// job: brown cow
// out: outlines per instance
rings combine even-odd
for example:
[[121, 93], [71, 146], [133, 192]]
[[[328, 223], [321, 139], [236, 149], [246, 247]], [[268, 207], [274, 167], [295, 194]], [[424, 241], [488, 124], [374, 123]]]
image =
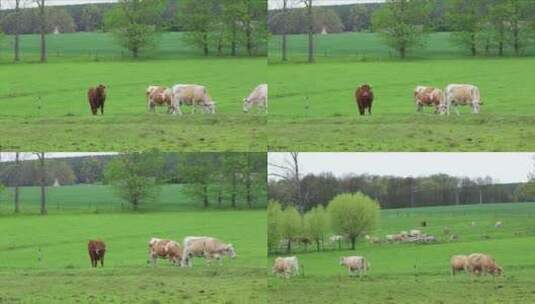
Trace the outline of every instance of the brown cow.
[[91, 261], [92, 268], [93, 267], [97, 267], [98, 260], [99, 261], [101, 262], [101, 267], [103, 267], [104, 263], [104, 257], [106, 250], [106, 246], [104, 242], [100, 240], [90, 240], [88, 243], [88, 251]]
[[149, 86], [146, 92], [147, 99], [148, 103], [148, 110], [154, 112], [156, 106], [162, 106], [167, 105], [169, 114], [172, 110], [172, 93], [170, 89], [162, 86]]
[[369, 115], [371, 115], [372, 105], [372, 104], [374, 100], [374, 95], [371, 86], [367, 84], [365, 84], [356, 89], [355, 96], [356, 102], [358, 106], [359, 111], [361, 116], [365, 115], [365, 112], [367, 108], [368, 110]]
[[105, 86], [101, 84], [100, 85], [94, 88], [93, 87], [89, 88], [88, 93], [88, 99], [91, 109], [93, 115], [97, 115], [97, 112], [100, 107], [101, 113], [103, 116], [104, 112], [104, 105], [106, 98], [106, 86]]
[[414, 91], [415, 103], [416, 103], [417, 111], [420, 112], [422, 111], [424, 107], [429, 106], [427, 107], [434, 106], [436, 115], [439, 111], [440, 107], [444, 101], [444, 96], [443, 91], [437, 88], [431, 87], [421, 86], [417, 86]]

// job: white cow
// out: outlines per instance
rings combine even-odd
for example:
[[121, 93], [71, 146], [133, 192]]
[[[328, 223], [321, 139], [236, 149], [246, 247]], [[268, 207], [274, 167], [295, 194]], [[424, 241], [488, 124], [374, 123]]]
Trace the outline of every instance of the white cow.
[[474, 115], [480, 113], [480, 105], [482, 104], [480, 91], [478, 87], [472, 85], [462, 84], [451, 84], [446, 87], [445, 93], [445, 101], [441, 105], [440, 110], [441, 114], [450, 114], [450, 109], [453, 105], [457, 115], [460, 115], [459, 111], [457, 107], [460, 106], [469, 105], [472, 107]]
[[255, 88], [251, 94], [243, 100], [243, 111], [247, 113], [251, 110], [251, 108], [255, 106], [263, 110], [267, 115], [268, 109], [268, 84], [261, 84]]
[[207, 261], [211, 261], [215, 259], [221, 262], [221, 258], [225, 256], [229, 256], [231, 258], [235, 258], [236, 254], [235, 250], [232, 244], [226, 244], [217, 239], [211, 237], [201, 236], [189, 236], [184, 239], [183, 243], [184, 247], [183, 260], [183, 265], [191, 266], [191, 261], [193, 257], [204, 257]]
[[206, 87], [200, 85], [190, 84], [176, 84], [172, 89], [172, 114], [177, 114], [182, 115], [181, 106], [184, 105], [193, 106], [193, 113], [197, 107], [201, 107], [202, 111], [214, 114], [215, 112], [215, 101], [213, 101], [209, 95]]
[[358, 272], [360, 276], [363, 272], [366, 273], [369, 269], [369, 265], [365, 257], [359, 256], [350, 256], [346, 257], [344, 256], [340, 258], [340, 265], [345, 266], [350, 274], [357, 272]]
[[272, 272], [274, 275], [283, 276], [288, 279], [292, 276], [294, 276], [298, 275], [299, 271], [299, 264], [298, 260], [296, 256], [291, 256], [293, 257], [279, 257], [275, 259], [272, 269]]

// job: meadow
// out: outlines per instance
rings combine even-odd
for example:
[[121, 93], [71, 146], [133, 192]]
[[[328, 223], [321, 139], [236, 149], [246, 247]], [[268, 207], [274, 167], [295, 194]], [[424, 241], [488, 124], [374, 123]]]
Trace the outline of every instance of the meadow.
[[[96, 214], [77, 214], [67, 213], [44, 216], [16, 216], [2, 217], [0, 224], [3, 236], [0, 240], [0, 302], [5, 303], [247, 303], [266, 303], [265, 254], [266, 250], [265, 211], [203, 211]], [[179, 240], [188, 235], [209, 235], [234, 244], [238, 256], [233, 260], [226, 259], [222, 264], [206, 265], [202, 259], [194, 259], [192, 269], [178, 268], [161, 259], [155, 268], [147, 264], [148, 240], [154, 236]], [[105, 240], [107, 247], [104, 268], [91, 269], [87, 249], [87, 240], [98, 238]]]
[[[311, 250], [297, 254], [303, 270], [300, 276], [287, 280], [271, 276], [268, 280], [268, 298], [270, 303], [294, 303], [298, 302], [317, 303], [333, 302], [340, 303], [531, 303], [535, 301], [535, 212], [535, 203], [511, 203], [501, 204], [431, 207], [382, 211], [379, 227], [373, 234], [379, 237], [405, 230], [416, 228], [439, 238], [436, 244], [369, 244], [363, 239], [358, 242], [356, 250], [332, 250], [318, 253]], [[450, 256], [457, 254], [469, 254], [476, 252], [491, 254], [504, 269], [504, 275], [495, 279], [489, 276], [473, 279], [463, 272], [452, 278], [449, 267]], [[361, 278], [357, 276], [349, 277], [346, 269], [339, 265], [339, 256], [364, 255], [371, 264], [369, 273]], [[458, 236], [458, 240], [451, 241], [443, 232], [445, 227]], [[504, 224], [497, 230], [494, 225], [498, 220]], [[421, 221], [427, 221], [427, 228], [420, 227]], [[271, 264], [274, 257], [270, 257], [267, 263]]]
[[[99, 213], [122, 212], [130, 210], [130, 205], [125, 201], [118, 197], [111, 186], [107, 185], [75, 185], [46, 188], [47, 206], [48, 212], [53, 214], [74, 213]], [[157, 199], [140, 205], [141, 212], [170, 211], [194, 211], [203, 210], [202, 203], [192, 195], [190, 191], [186, 186], [177, 184], [167, 184], [161, 186], [161, 191]], [[19, 194], [21, 213], [26, 214], [35, 214], [39, 213], [40, 207], [40, 187], [19, 187]], [[0, 194], [0, 216], [12, 214], [13, 208], [14, 188], [8, 188]], [[229, 208], [227, 202], [222, 206], [218, 207], [215, 194], [210, 199], [211, 207], [214, 208], [224, 209]], [[265, 208], [266, 202], [258, 199], [254, 201], [254, 208]], [[238, 198], [237, 203], [237, 208], [246, 208], [246, 203]]]
[[[156, 147], [166, 151], [265, 151], [266, 141], [266, 115], [262, 113], [242, 114], [242, 101], [257, 84], [265, 82], [267, 68], [265, 58], [226, 58], [212, 57], [204, 58], [181, 44], [177, 34], [162, 37], [160, 53], [150, 54], [137, 61], [121, 55], [121, 51], [106, 34], [62, 34], [50, 37], [50, 61], [45, 64], [33, 63], [31, 57], [38, 49], [33, 37], [22, 37], [22, 52], [31, 58], [19, 64], [5, 63], [1, 64], [0, 82], [4, 84], [0, 88], [0, 121], [3, 127], [0, 145], [1, 150], [92, 151], [111, 151], [142, 150]], [[158, 113], [148, 113], [145, 92], [148, 85], [157, 84], [171, 86], [177, 83], [198, 83], [206, 86], [217, 105], [217, 115], [190, 115], [187, 108], [184, 117], [173, 117], [165, 113], [166, 109], [159, 109]], [[86, 97], [88, 88], [100, 83], [107, 85], [108, 93], [104, 116], [92, 117]], [[96, 58], [91, 47], [98, 47], [100, 55]], [[58, 57], [53, 55], [56, 48], [62, 52]]]
[[[532, 151], [535, 147], [535, 112], [532, 85], [535, 59], [529, 57], [513, 58], [482, 57], [472, 58], [450, 45], [447, 34], [431, 34], [427, 49], [415, 51], [409, 59], [402, 61], [393, 57], [376, 34], [347, 33], [318, 36], [318, 63], [311, 65], [301, 63], [301, 54], [296, 50], [303, 42], [303, 36], [290, 36], [290, 63], [281, 63], [272, 57], [279, 53], [271, 45], [268, 75], [271, 92], [268, 143], [270, 151], [287, 151], [291, 150], [308, 151]], [[450, 83], [469, 83], [480, 86], [483, 104], [481, 115], [472, 115], [470, 109], [462, 107], [460, 118], [454, 114], [449, 117], [433, 115], [433, 109], [426, 109], [424, 113], [417, 113], [412, 92], [417, 85], [425, 85], [443, 88]], [[359, 84], [370, 83], [376, 96], [371, 117], [359, 117], [354, 99], [354, 92]], [[322, 46], [330, 46], [329, 56], [322, 56]], [[307, 50], [301, 46], [299, 50]]]

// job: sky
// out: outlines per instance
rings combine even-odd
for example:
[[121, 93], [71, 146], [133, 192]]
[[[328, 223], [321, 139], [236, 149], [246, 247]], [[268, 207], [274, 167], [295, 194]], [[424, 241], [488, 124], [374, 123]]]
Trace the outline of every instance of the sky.
[[[312, 4], [320, 6], [327, 5], [343, 5], [350, 4], [365, 3], [369, 3], [384, 2], [384, 0], [314, 0]], [[282, 8], [283, 0], [268, 0], [268, 9], [278, 9]], [[295, 7], [302, 7], [304, 6], [301, 0], [288, 0], [288, 5], [290, 8]]]
[[[118, 153], [112, 152], [99, 152], [95, 153], [83, 152], [71, 152], [67, 153], [63, 152], [49, 152], [45, 153], [45, 158], [60, 158], [81, 157], [86, 156], [109, 155], [114, 155]], [[0, 162], [13, 161], [15, 160], [15, 153], [11, 152], [2, 152], [0, 155]], [[36, 153], [28, 152], [21, 152], [19, 156], [19, 160], [30, 160], [37, 159]]]
[[[117, 0], [46, 0], [46, 5], [63, 5], [76, 4], [97, 3], [106, 3], [117, 2]], [[2, 9], [9, 9], [14, 7], [15, 0], [1, 0], [0, 1], [2, 5]], [[21, 3], [25, 3], [23, 7], [34, 7], [37, 5], [35, 5], [33, 0], [21, 0]]]
[[[342, 176], [350, 173], [359, 174], [390, 175], [406, 177], [410, 176], [415, 177], [443, 173], [454, 176], [475, 178], [489, 176], [501, 183], [526, 182], [528, 173], [534, 169], [535, 153], [299, 153], [300, 167], [302, 174], [331, 172], [336, 176]], [[281, 164], [288, 157], [288, 153], [269, 153], [268, 159], [269, 163]], [[281, 173], [275, 167], [270, 166], [269, 172]]]

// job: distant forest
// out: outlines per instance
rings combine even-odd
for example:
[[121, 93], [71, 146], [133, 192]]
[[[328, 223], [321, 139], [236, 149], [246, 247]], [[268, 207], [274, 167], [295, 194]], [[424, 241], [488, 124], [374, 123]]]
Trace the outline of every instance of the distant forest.
[[318, 205], [324, 206], [337, 195], [343, 193], [352, 193], [361, 192], [377, 200], [384, 209], [450, 205], [535, 201], [532, 183], [528, 184], [517, 183], [507, 184], [501, 184], [489, 177], [473, 179], [466, 177], [457, 177], [444, 174], [440, 174], [424, 177], [406, 177], [367, 175], [350, 175], [342, 177], [337, 177], [330, 173], [310, 174], [301, 178], [298, 186], [293, 179], [273, 179], [269, 181], [268, 187], [269, 199], [280, 202], [284, 205], [292, 205], [297, 207], [302, 213]]

